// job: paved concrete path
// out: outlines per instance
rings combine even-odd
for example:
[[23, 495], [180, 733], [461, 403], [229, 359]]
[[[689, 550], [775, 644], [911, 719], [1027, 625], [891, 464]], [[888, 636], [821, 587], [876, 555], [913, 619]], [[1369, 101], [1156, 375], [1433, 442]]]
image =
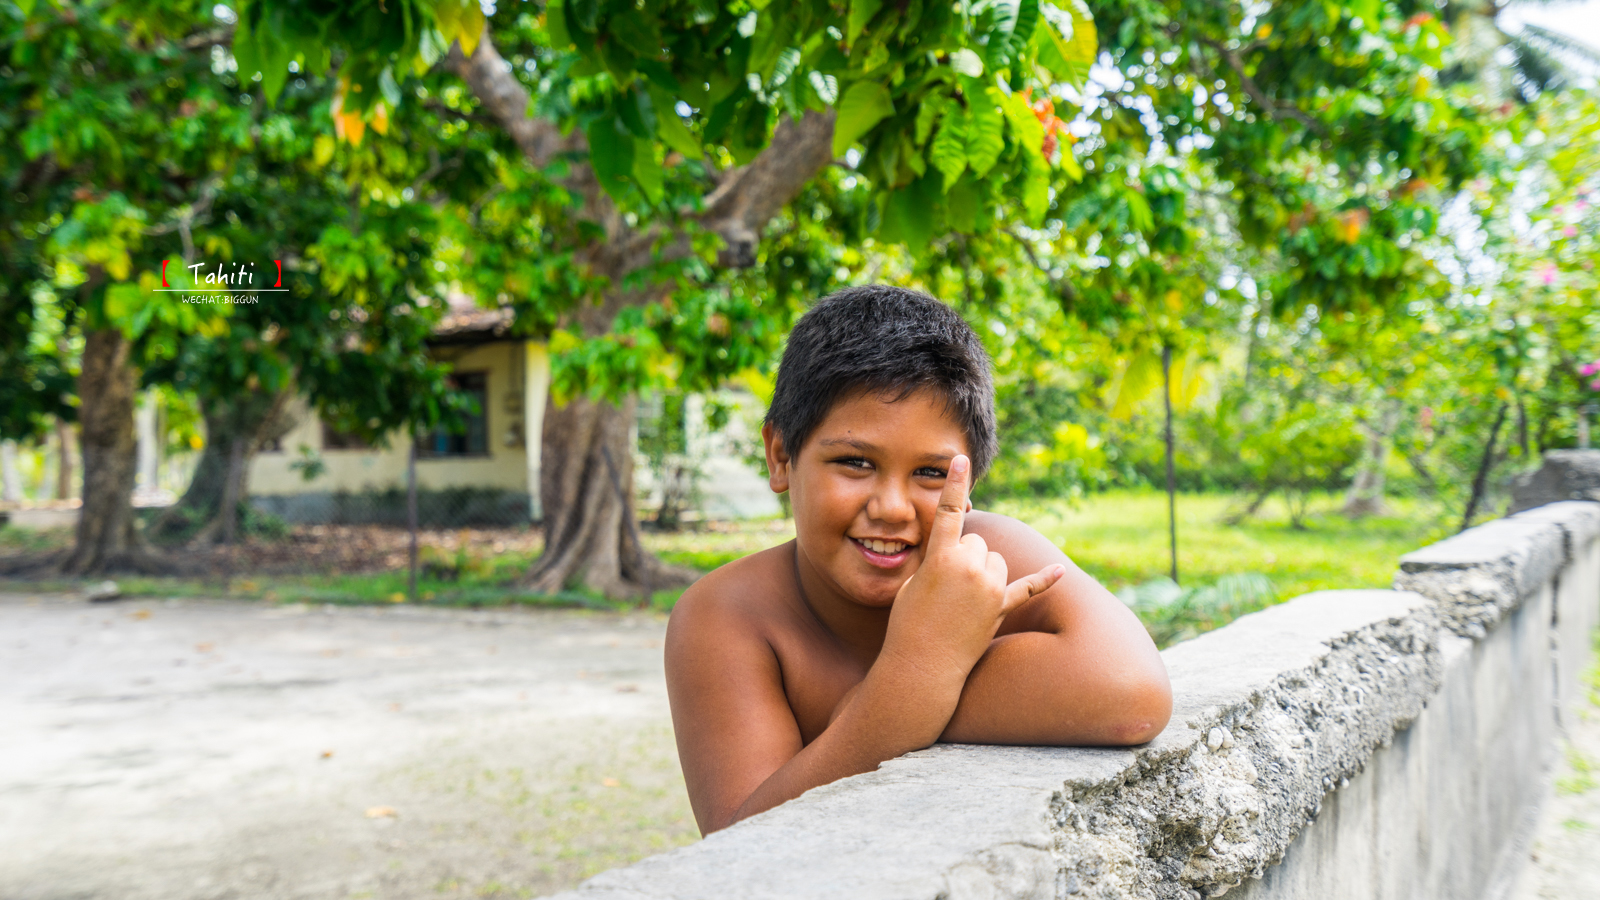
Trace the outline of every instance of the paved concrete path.
[[277, 607], [243, 602], [129, 601], [93, 606], [69, 597], [0, 595], [0, 898], [7, 900], [271, 900], [275, 898], [385, 898], [530, 897], [570, 886], [588, 875], [697, 838], [672, 744], [661, 665], [664, 617], [577, 612]]
[[1556, 767], [1552, 794], [1546, 798], [1531, 850], [1528, 867], [1523, 871], [1513, 900], [1595, 900], [1600, 897], [1600, 705], [1590, 704], [1581, 711], [1567, 732], [1563, 758]]

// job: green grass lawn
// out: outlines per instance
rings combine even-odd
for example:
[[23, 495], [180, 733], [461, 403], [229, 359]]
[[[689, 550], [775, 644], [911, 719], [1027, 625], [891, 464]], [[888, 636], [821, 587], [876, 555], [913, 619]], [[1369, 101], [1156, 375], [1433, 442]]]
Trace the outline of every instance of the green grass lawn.
[[[1271, 579], [1280, 600], [1321, 589], [1390, 587], [1401, 555], [1451, 533], [1426, 506], [1407, 500], [1390, 501], [1397, 515], [1353, 522], [1336, 513], [1339, 497], [1317, 498], [1302, 530], [1291, 527], [1287, 511], [1274, 499], [1238, 526], [1224, 525], [1224, 516], [1243, 505], [1241, 499], [1230, 494], [1178, 495], [1177, 504], [1179, 581], [1209, 582], [1228, 574], [1259, 573]], [[1166, 496], [1160, 493], [1119, 491], [1098, 495], [1074, 504], [1063, 501], [1008, 501], [993, 508], [1029, 523], [1062, 548], [1079, 565], [1113, 590], [1168, 574], [1170, 560]]]
[[[1400, 556], [1452, 532], [1432, 507], [1402, 499], [1391, 501], [1396, 515], [1352, 522], [1337, 514], [1338, 496], [1316, 498], [1302, 528], [1292, 527], [1285, 507], [1273, 500], [1238, 526], [1223, 522], [1244, 501], [1234, 495], [1206, 494], [1178, 496], [1180, 579], [1185, 587], [1211, 585], [1224, 576], [1261, 575], [1270, 581], [1270, 596], [1185, 602], [1182, 609], [1138, 610], [1163, 644], [1212, 628], [1259, 607], [1320, 589], [1389, 587]], [[1167, 575], [1169, 565], [1166, 496], [1150, 491], [1116, 491], [1078, 500], [1003, 501], [992, 508], [1030, 523], [1114, 592]], [[405, 598], [408, 574], [402, 569], [372, 573], [267, 577], [241, 574], [224, 585], [219, 579], [118, 578], [124, 594], [152, 596], [233, 596], [281, 602], [344, 603], [395, 603]], [[517, 589], [512, 583], [536, 559], [537, 547], [497, 553], [485, 545], [448, 552], [425, 549], [423, 560], [453, 565], [454, 578], [432, 577], [426, 569], [417, 586], [420, 601], [436, 605], [489, 606], [515, 603], [613, 608], [638, 604], [638, 599], [615, 602], [580, 592], [545, 597]], [[717, 523], [706, 530], [642, 534], [646, 546], [669, 563], [705, 571], [793, 538], [792, 520]], [[63, 546], [71, 537], [0, 529], [0, 550], [25, 552]], [[682, 590], [655, 592], [650, 606], [669, 610]], [[34, 583], [34, 589], [72, 586]]]

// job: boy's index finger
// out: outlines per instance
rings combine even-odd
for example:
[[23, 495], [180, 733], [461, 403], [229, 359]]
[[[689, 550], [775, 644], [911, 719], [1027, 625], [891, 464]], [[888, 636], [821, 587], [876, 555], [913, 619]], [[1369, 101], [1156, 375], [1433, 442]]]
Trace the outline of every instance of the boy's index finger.
[[960, 543], [970, 485], [970, 461], [966, 455], [957, 455], [951, 462], [932, 524], [929, 542], [930, 546]]

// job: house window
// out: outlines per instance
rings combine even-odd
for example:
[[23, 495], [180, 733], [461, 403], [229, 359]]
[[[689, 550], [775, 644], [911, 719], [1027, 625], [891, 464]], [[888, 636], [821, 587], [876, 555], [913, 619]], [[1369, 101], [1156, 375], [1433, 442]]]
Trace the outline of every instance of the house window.
[[332, 427], [325, 421], [322, 424], [322, 446], [324, 450], [369, 450], [373, 447], [369, 442], [354, 434], [340, 431]]
[[487, 410], [487, 374], [482, 372], [470, 373], [456, 373], [448, 379], [453, 389], [468, 395], [472, 402], [472, 409], [463, 414], [464, 430], [454, 433], [442, 428], [419, 437], [417, 443], [418, 455], [422, 457], [489, 456]]

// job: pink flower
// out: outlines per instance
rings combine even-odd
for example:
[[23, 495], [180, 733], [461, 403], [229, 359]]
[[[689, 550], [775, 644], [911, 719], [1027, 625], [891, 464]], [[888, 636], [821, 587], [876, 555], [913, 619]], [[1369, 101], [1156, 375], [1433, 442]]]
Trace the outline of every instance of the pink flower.
[[1596, 379], [1590, 383], [1590, 388], [1594, 390], [1600, 391], [1600, 379]]
[[1589, 204], [1584, 200], [1579, 200], [1574, 203], [1574, 209], [1581, 211], [1586, 209]]
[[1568, 225], [1562, 231], [1563, 236], [1568, 237], [1574, 237], [1577, 233], [1575, 226]]
[[1556, 268], [1553, 264], [1547, 263], [1540, 269], [1539, 275], [1545, 285], [1552, 285], [1556, 278]]
[[1580, 375], [1587, 376], [1593, 375], [1600, 371], [1600, 361], [1595, 361], [1580, 368]]

